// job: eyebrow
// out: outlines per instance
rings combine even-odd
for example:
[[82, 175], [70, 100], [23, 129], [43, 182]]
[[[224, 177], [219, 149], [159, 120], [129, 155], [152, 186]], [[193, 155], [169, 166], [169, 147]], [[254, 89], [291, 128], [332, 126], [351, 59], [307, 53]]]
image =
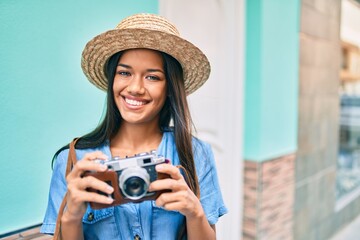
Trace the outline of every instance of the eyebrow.
[[[164, 71], [160, 69], [147, 69], [147, 72], [160, 72], [164, 74]], [[117, 66], [120, 66], [128, 69], [132, 69], [132, 67], [128, 65], [120, 63], [119, 62]]]
[[119, 62], [117, 66], [121, 66], [125, 68], [133, 68], [131, 66], [124, 64], [120, 63]]

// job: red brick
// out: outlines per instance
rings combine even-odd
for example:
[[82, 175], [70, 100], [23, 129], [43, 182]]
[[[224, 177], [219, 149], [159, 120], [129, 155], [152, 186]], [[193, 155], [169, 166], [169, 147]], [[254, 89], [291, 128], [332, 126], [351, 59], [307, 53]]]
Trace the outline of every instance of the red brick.
[[244, 221], [243, 233], [244, 239], [292, 239], [292, 228], [294, 196], [294, 167], [295, 155], [292, 154], [262, 163], [245, 162], [244, 183]]

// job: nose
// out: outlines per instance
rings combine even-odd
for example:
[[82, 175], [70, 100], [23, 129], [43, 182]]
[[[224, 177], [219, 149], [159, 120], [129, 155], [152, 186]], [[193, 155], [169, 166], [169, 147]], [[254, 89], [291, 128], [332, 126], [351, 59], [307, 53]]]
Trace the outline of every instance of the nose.
[[134, 76], [132, 80], [129, 83], [126, 89], [129, 94], [134, 95], [141, 95], [145, 93], [145, 90], [142, 78], [138, 76]]

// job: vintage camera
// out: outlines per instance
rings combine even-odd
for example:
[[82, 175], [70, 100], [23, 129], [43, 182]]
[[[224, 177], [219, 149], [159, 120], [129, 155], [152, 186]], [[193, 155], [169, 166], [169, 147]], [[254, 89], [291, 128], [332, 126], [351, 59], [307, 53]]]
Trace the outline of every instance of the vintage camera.
[[[154, 200], [162, 193], [167, 191], [148, 192], [148, 188], [150, 183], [158, 179], [170, 178], [169, 174], [158, 173], [155, 169], [156, 164], [169, 163], [170, 161], [159, 155], [157, 155], [156, 151], [141, 153], [130, 157], [122, 158], [116, 157], [108, 161], [96, 160], [100, 163], [108, 166], [108, 170], [104, 172], [88, 172], [83, 175], [86, 176], [93, 176], [101, 180], [106, 182], [114, 188], [114, 192], [110, 195], [115, 201], [110, 205], [91, 202], [90, 204], [93, 209], [98, 209], [130, 202], [141, 202], [145, 200]], [[96, 192], [107, 196], [107, 194], [93, 189], [87, 189], [90, 191]]]

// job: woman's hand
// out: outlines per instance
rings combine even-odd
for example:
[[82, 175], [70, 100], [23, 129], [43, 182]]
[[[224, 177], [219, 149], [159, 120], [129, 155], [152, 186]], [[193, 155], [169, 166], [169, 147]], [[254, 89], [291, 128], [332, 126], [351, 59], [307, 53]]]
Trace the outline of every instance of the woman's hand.
[[156, 166], [157, 172], [165, 173], [171, 176], [171, 178], [164, 179], [155, 181], [150, 184], [149, 191], [157, 191], [166, 189], [170, 189], [171, 192], [162, 193], [156, 200], [156, 205], [163, 207], [167, 210], [175, 210], [181, 213], [189, 219], [194, 218], [199, 218], [204, 216], [204, 212], [200, 202], [196, 196], [191, 190], [187, 184], [179, 169], [171, 164], [161, 164]]
[[107, 166], [92, 161], [98, 159], [106, 160], [107, 156], [98, 150], [97, 152], [88, 153], [80, 160], [76, 163], [71, 171], [66, 178], [68, 190], [67, 203], [66, 211], [63, 216], [63, 221], [74, 221], [81, 220], [86, 210], [86, 202], [94, 202], [107, 204], [111, 204], [113, 201], [113, 199], [97, 193], [88, 191], [85, 189], [92, 188], [108, 194], [111, 194], [114, 190], [111, 186], [106, 183], [91, 176], [82, 177], [86, 171], [92, 171], [103, 172], [107, 170]]
[[210, 225], [206, 217], [200, 201], [191, 190], [188, 186], [184, 178], [181, 174], [178, 168], [170, 164], [163, 164], [155, 166], [158, 173], [159, 172], [169, 174], [171, 178], [154, 181], [150, 184], [149, 191], [157, 191], [166, 189], [170, 189], [172, 191], [163, 193], [156, 199], [156, 205], [164, 207], [167, 210], [175, 210], [180, 212], [186, 217], [187, 235], [189, 240], [196, 239], [216, 239], [215, 225]]

